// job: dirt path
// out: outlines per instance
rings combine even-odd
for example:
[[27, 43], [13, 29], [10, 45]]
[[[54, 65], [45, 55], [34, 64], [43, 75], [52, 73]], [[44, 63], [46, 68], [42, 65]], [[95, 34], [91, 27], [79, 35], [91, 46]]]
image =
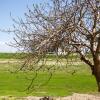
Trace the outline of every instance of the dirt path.
[[[63, 62], [52, 61], [48, 61], [47, 60], [46, 65], [57, 65], [55, 64], [63, 65], [67, 65], [65, 64], [69, 65], [73, 65], [71, 64], [76, 65], [83, 64], [83, 62], [78, 62], [80, 61], [74, 62], [70, 62], [66, 63], [65, 61]], [[7, 64], [12, 63], [16, 63], [23, 62], [23, 61], [12, 59], [7, 59], [5, 60], [0, 60], [0, 64], [3, 63], [1, 64], [5, 63], [9, 63]], [[42, 62], [39, 62], [39, 64], [42, 64]]]
[[16, 98], [18, 97], [8, 97], [4, 96], [0, 97], [0, 100], [100, 100], [100, 96], [91, 95], [87, 94], [79, 94], [75, 93], [71, 96], [63, 97], [49, 97], [49, 99], [44, 99], [44, 97], [35, 97], [31, 96], [20, 98], [22, 97]]
[[19, 62], [21, 60], [13, 59], [0, 59], [0, 63], [12, 63]]

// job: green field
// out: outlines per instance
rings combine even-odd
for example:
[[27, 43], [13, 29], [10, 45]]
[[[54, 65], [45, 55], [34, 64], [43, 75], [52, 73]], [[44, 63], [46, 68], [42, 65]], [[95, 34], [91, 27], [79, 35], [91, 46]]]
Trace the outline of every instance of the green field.
[[[26, 90], [26, 89], [29, 85], [31, 81], [31, 79], [35, 76], [35, 72], [31, 71], [32, 72], [23, 71], [17, 73], [13, 73], [10, 71], [13, 71], [20, 66], [20, 63], [14, 62], [17, 60], [11, 56], [15, 54], [8, 54], [2, 53], [4, 54], [0, 54], [0, 95], [2, 96], [6, 95], [11, 96], [26, 96], [30, 95], [41, 96], [47, 96], [45, 95], [52, 96], [65, 96], [69, 95], [73, 93], [91, 93], [93, 94], [97, 93], [97, 87], [95, 79], [91, 74], [91, 73], [90, 69], [86, 65], [82, 63], [79, 63], [75, 65], [68, 64], [70, 65], [66, 68], [65, 69], [64, 65], [60, 66], [60, 69], [58, 69], [54, 72], [53, 73], [52, 77], [48, 83], [46, 83], [49, 76], [49, 74], [45, 71], [42, 70], [38, 72], [37, 76], [33, 82], [33, 85], [31, 86], [35, 87], [29, 90], [31, 91]], [[50, 57], [51, 62], [50, 61], [47, 63], [52, 63], [52, 58], [54, 62], [54, 57]], [[58, 65], [55, 65], [55, 67], [58, 67], [59, 63]], [[74, 72], [76, 73], [72, 74], [74, 70], [76, 71]], [[64, 62], [61, 63], [65, 63], [65, 60]], [[12, 61], [12, 62], [9, 61], [13, 60]], [[51, 65], [46, 65], [49, 66]], [[46, 85], [43, 85], [44, 84]]]

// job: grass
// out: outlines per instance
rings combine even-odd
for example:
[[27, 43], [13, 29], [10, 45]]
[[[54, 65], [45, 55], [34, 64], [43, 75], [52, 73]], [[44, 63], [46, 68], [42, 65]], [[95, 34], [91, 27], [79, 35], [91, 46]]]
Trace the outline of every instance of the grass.
[[20, 59], [24, 57], [25, 55], [25, 53], [0, 53], [0, 59]]
[[[56, 72], [54, 72], [52, 77], [51, 79], [47, 84], [43, 85], [47, 80], [49, 76], [47, 72], [42, 71], [38, 72], [38, 76], [37, 77], [34, 81], [33, 84], [34, 88], [31, 89], [33, 89], [32, 92], [28, 91], [25, 91], [25, 90], [29, 85], [31, 81], [32, 80], [30, 80], [34, 75], [35, 77], [35, 72], [24, 72], [12, 73], [9, 71], [7, 70], [13, 70], [19, 66], [21, 64], [6, 62], [4, 63], [0, 63], [0, 95], [2, 96], [6, 95], [7, 96], [27, 96], [31, 95], [40, 96], [66, 96], [71, 94], [75, 92], [80, 93], [97, 93], [97, 87], [95, 79], [91, 74], [90, 70], [87, 66], [82, 63], [81, 63], [77, 65], [69, 65], [69, 67], [64, 69], [65, 70], [56, 70]], [[9, 57], [5, 56], [5, 54], [3, 54], [3, 57], [0, 57], [2, 59], [5, 61], [7, 60], [5, 59], [9, 59]], [[72, 70], [76, 70], [76, 72], [74, 75], [70, 74], [74, 71]], [[10, 58], [11, 58], [12, 53], [11, 55], [9, 54]], [[27, 77], [30, 78], [30, 79], [27, 79]], [[50, 60], [52, 58], [51, 56]], [[2, 55], [1, 53], [0, 55]], [[41, 86], [42, 85], [44, 86]]]
[[41, 72], [39, 73], [37, 78], [34, 80], [34, 84], [33, 86], [35, 87], [32, 93], [28, 94], [26, 94], [30, 91], [24, 91], [28, 86], [30, 82], [31, 81], [26, 79], [27, 75], [31, 77], [34, 76], [34, 73], [21, 73], [21, 72], [16, 74], [12, 74], [9, 72], [0, 72], [0, 95], [4, 95], [21, 96], [33, 95], [40, 96], [48, 95], [51, 96], [65, 96], [71, 94], [75, 92], [82, 93], [92, 93], [96, 92], [97, 89], [96, 86], [95, 80], [93, 76], [89, 75], [77, 74], [73, 75], [64, 73], [65, 72], [61, 72], [55, 73], [51, 79], [48, 84], [44, 85], [39, 87], [39, 85], [44, 83], [44, 81], [45, 83], [48, 77], [48, 74], [46, 73]]
[[[20, 59], [28, 55], [26, 54], [28, 53], [0, 53], [0, 59]], [[71, 53], [68, 57], [68, 58], [73, 59], [79, 58], [77, 57], [79, 56], [75, 53]], [[53, 54], [47, 54], [46, 57], [50, 59], [54, 59], [58, 57], [57, 55]], [[59, 55], [59, 58], [66, 58], [68, 56], [65, 56]], [[87, 54], [87, 58], [88, 56], [90, 59], [91, 55], [92, 54]]]

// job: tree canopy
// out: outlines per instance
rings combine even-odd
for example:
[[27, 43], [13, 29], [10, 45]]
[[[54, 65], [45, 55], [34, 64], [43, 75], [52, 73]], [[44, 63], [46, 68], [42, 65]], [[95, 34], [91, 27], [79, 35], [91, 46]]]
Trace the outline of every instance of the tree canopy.
[[[15, 34], [16, 36], [14, 39], [16, 43], [15, 47], [20, 47], [24, 49], [22, 50], [26, 52], [29, 54], [26, 61], [25, 61], [24, 65], [30, 65], [30, 62], [35, 63], [36, 63], [41, 59], [45, 57], [45, 56], [49, 51], [51, 49], [55, 50], [56, 53], [59, 47], [60, 48], [67, 53], [65, 54], [68, 55], [74, 52], [78, 54], [79, 54], [80, 59], [88, 65], [90, 66], [92, 73], [96, 78], [99, 90], [100, 92], [100, 4], [99, 0], [49, 0], [49, 2], [44, 4], [45, 5], [33, 5], [33, 9], [28, 8], [28, 12], [24, 14], [26, 19], [23, 21], [22, 19], [18, 20], [18, 21], [12, 18], [15, 23], [13, 27], [14, 30], [12, 30]], [[87, 58], [87, 52], [92, 55], [91, 56], [91, 60]], [[10, 33], [12, 31], [10, 30], [9, 30]]]

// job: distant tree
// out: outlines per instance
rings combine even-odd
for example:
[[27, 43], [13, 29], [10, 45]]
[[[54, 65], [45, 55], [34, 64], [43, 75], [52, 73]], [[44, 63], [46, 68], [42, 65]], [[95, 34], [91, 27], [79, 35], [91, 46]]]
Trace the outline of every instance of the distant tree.
[[[43, 5], [33, 5], [33, 9], [32, 10], [28, 8], [28, 12], [24, 14], [26, 18], [24, 21], [21, 19], [17, 22], [14, 18], [13, 20], [15, 23], [13, 32], [14, 32], [16, 36], [14, 39], [16, 42], [16, 46], [19, 47], [23, 48], [23, 50], [27, 52], [28, 56], [25, 61], [25, 63], [23, 67], [32, 65], [33, 61], [35, 64], [43, 58], [45, 58], [45, 56], [48, 52], [50, 49], [57, 50], [57, 48], [62, 48], [62, 50], [66, 51], [67, 55], [71, 53], [75, 52], [80, 55], [79, 56], [81, 60], [81, 61], [85, 62], [88, 66], [90, 66], [92, 73], [95, 77], [97, 82], [98, 88], [99, 93], [100, 91], [100, 1], [98, 0], [49, 0], [49, 2]], [[91, 55], [91, 59], [88, 59], [87, 54], [87, 50], [90, 55]], [[31, 66], [30, 69], [31, 71], [35, 68]], [[38, 70], [42, 67], [40, 67], [35, 70]]]

